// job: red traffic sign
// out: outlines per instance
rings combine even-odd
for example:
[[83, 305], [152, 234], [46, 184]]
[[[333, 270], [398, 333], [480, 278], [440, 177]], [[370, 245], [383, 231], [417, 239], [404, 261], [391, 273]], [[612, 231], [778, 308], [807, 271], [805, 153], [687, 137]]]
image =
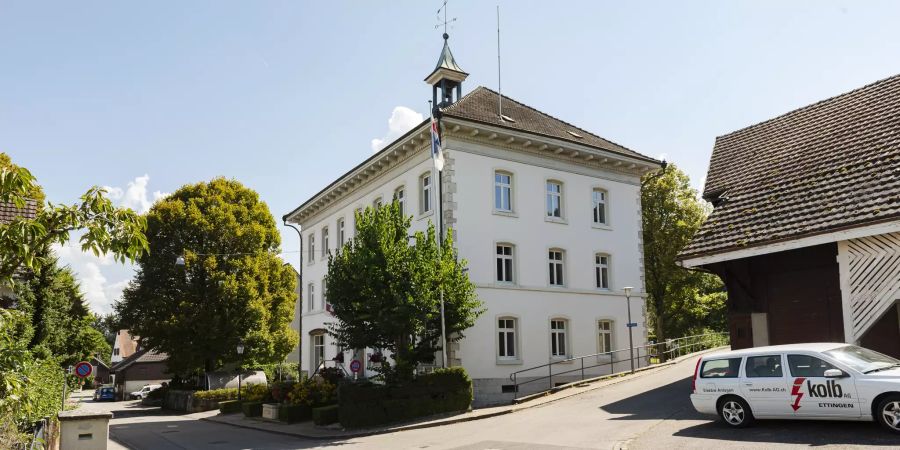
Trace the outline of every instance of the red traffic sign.
[[77, 377], [82, 378], [87, 378], [93, 373], [93, 366], [89, 362], [83, 361], [76, 364], [73, 370], [73, 372]]
[[353, 360], [350, 364], [350, 368], [353, 373], [355, 373], [359, 372], [361, 368], [361, 364], [359, 360]]

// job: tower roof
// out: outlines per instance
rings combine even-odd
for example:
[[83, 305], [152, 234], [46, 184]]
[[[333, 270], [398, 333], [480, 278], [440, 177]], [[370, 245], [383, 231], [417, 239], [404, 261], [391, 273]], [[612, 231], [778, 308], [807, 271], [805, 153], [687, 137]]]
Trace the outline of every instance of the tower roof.
[[[426, 81], [433, 85], [433, 80], [443, 78], [441, 77], [434, 78], [436, 74], [442, 73], [452, 79], [462, 78], [464, 79], [468, 74], [457, 63], [450, 49], [448, 41], [449, 35], [444, 32], [444, 44], [440, 56], [434, 69], [425, 80]], [[446, 71], [454, 72], [452, 73], [447, 73]]]

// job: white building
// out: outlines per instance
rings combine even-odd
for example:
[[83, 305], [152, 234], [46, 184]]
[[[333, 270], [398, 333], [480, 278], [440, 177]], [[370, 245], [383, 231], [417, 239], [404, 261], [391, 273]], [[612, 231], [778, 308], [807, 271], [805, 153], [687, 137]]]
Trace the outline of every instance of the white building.
[[[627, 310], [623, 287], [634, 286], [632, 306], [635, 346], [646, 344], [643, 304], [643, 272], [639, 176], [658, 168], [659, 162], [503, 96], [501, 118], [498, 94], [481, 86], [461, 98], [462, 84], [467, 75], [454, 61], [445, 38], [444, 47], [436, 68], [427, 79], [440, 106], [442, 138], [446, 164], [441, 176], [443, 226], [453, 228], [459, 255], [469, 261], [469, 275], [487, 309], [463, 340], [448, 350], [450, 365], [463, 365], [475, 382], [476, 404], [482, 405], [512, 398], [510, 373], [568, 357], [628, 348]], [[430, 150], [430, 123], [428, 119], [330, 184], [283, 218], [301, 227], [303, 244], [302, 369], [312, 374], [323, 361], [332, 361], [338, 351], [325, 327], [331, 320], [323, 283], [327, 270], [327, 254], [354, 236], [354, 211], [397, 199], [412, 218], [412, 231], [424, 230], [436, 217], [438, 196]], [[345, 368], [356, 357], [367, 367], [369, 350], [344, 353]], [[575, 364], [561, 364], [553, 372], [573, 369]], [[550, 380], [542, 380], [530, 389], [545, 388]], [[547, 369], [522, 375], [547, 376]], [[593, 357], [593, 363], [607, 361], [610, 357]], [[609, 372], [608, 366], [587, 373]]]

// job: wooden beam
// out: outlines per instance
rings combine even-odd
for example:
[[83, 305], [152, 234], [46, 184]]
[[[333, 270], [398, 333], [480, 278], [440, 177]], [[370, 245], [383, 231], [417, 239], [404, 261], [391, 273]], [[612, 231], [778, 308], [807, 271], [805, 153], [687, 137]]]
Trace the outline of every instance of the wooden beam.
[[603, 158], [600, 162], [600, 164], [606, 164], [608, 162], [608, 158]]
[[523, 143], [523, 147], [527, 148], [528, 147], [533, 143], [529, 140], [527, 140]]
[[508, 144], [512, 143], [515, 139], [514, 137], [510, 137], [504, 142], [507, 144]]
[[489, 140], [492, 140], [496, 138], [497, 136], [497, 134], [495, 133], [491, 133], [488, 137]]
[[579, 154], [579, 152], [578, 151], [574, 151], [569, 155], [574, 158], [578, 156]]
[[451, 130], [452, 132], [456, 132], [460, 129], [460, 125], [454, 125], [452, 129]]
[[470, 134], [472, 137], [477, 136], [479, 134], [479, 130], [474, 128]]
[[540, 151], [542, 151], [549, 147], [548, 146], [547, 144], [542, 144], [539, 148]]
[[622, 161], [616, 161], [613, 165], [617, 167], [622, 165]]
[[632, 163], [628, 168], [629, 169], [634, 169], [636, 166], [637, 165]]
[[554, 150], [555, 155], [556, 154], [559, 154], [563, 152], [565, 150], [561, 147], [559, 147]]
[[588, 155], [585, 157], [585, 161], [590, 161], [594, 159], [594, 155]]

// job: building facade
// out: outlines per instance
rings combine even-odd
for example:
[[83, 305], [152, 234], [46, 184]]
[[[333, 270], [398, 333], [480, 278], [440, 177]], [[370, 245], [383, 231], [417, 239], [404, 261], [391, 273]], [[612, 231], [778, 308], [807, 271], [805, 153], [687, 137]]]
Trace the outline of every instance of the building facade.
[[[459, 256], [468, 261], [468, 274], [487, 310], [459, 343], [448, 349], [448, 364], [465, 367], [475, 383], [476, 404], [489, 404], [512, 399], [509, 376], [513, 372], [573, 356], [595, 354], [628, 347], [627, 306], [623, 288], [633, 286], [632, 311], [636, 346], [645, 344], [640, 194], [640, 176], [659, 167], [658, 162], [503, 96], [503, 117], [499, 113], [499, 94], [481, 86], [462, 98], [461, 86], [466, 74], [458, 67], [446, 42], [437, 66], [427, 80], [434, 88], [446, 164], [439, 176], [432, 166], [429, 120], [422, 123], [344, 175], [283, 218], [301, 227], [304, 250], [302, 266], [302, 370], [311, 373], [324, 364], [329, 366], [339, 353], [326, 329], [331, 319], [325, 282], [328, 255], [354, 236], [354, 212], [396, 200], [412, 219], [412, 231], [424, 230], [441, 215], [443, 229], [452, 229]], [[359, 359], [367, 375], [373, 370], [372, 349], [345, 351], [339, 363], [347, 367], [353, 359]], [[598, 367], [588, 373], [608, 372], [610, 367]], [[573, 367], [562, 364], [553, 371], [569, 370]], [[596, 361], [607, 361], [610, 356], [597, 356]]]
[[733, 348], [820, 341], [858, 344], [900, 358], [900, 163], [900, 146], [896, 137], [900, 131], [900, 76], [895, 76], [717, 138], [703, 196], [714, 204], [714, 211], [680, 256], [683, 266], [705, 269], [722, 277], [727, 289], [732, 344]]

